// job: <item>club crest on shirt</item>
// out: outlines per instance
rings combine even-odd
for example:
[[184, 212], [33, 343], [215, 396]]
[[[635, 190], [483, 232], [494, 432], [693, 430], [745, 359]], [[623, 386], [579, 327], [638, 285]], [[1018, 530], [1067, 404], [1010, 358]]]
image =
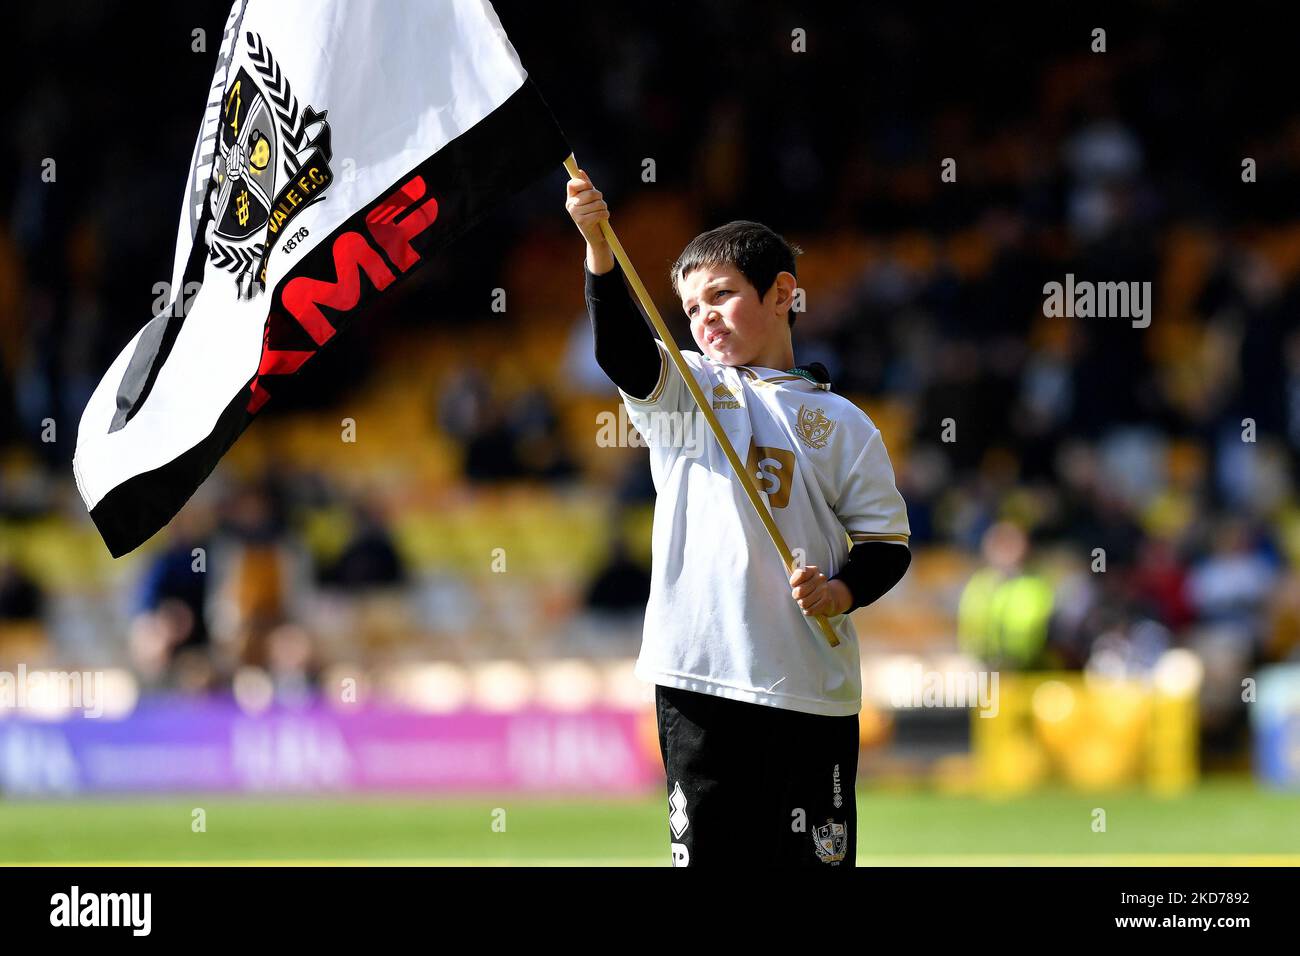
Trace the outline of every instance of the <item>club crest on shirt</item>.
[[813, 449], [820, 449], [826, 445], [835, 426], [834, 422], [828, 419], [821, 408], [811, 409], [801, 405], [797, 413], [796, 434], [807, 446]]
[[715, 409], [738, 409], [742, 407], [737, 395], [724, 383], [719, 383], [712, 391], [713, 398], [712, 407]]
[[826, 825], [815, 828], [813, 835], [815, 850], [820, 860], [825, 863], [836, 864], [843, 861], [847, 853], [847, 824], [839, 824], [828, 818]]

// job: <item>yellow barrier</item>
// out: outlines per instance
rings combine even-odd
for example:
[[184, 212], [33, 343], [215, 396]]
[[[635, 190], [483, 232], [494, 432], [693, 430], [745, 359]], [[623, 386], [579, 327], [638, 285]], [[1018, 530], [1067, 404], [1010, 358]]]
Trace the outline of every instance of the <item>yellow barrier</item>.
[[981, 789], [991, 795], [1018, 794], [1051, 782], [1091, 791], [1141, 785], [1161, 794], [1181, 793], [1194, 785], [1198, 776], [1197, 739], [1197, 699], [1200, 680], [1126, 680], [1086, 677], [1077, 673], [1001, 673], [998, 706], [993, 717], [972, 710], [972, 747]]

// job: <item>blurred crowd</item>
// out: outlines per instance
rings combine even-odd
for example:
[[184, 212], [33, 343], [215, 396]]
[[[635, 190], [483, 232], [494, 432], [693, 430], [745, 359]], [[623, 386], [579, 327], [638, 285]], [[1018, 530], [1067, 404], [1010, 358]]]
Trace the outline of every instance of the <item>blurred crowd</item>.
[[[1000, 22], [975, 7], [931, 19], [890, 3], [852, 11], [731, 2], [672, 6], [652, 17], [603, 5], [581, 19], [505, 1], [495, 6], [586, 167], [609, 197], [644, 195], [689, 209], [696, 232], [736, 217], [764, 221], [803, 246], [817, 278], [794, 333], [797, 360], [824, 362], [838, 390], [878, 409], [909, 509], [915, 551], [955, 550], [973, 569], [949, 595], [956, 643], [976, 657], [1014, 668], [1060, 667], [1142, 675], [1168, 647], [1192, 647], [1202, 658], [1225, 735], [1241, 730], [1236, 691], [1255, 666], [1300, 655], [1300, 517], [1293, 478], [1300, 447], [1300, 239], [1300, 113], [1279, 99], [1280, 38], [1162, 4], [1134, 5], [1094, 53], [1093, 23], [1061, 10]], [[31, 69], [4, 144], [0, 221], [0, 440], [29, 471], [4, 476], [0, 520], [20, 524], [60, 508], [59, 499], [15, 493], [22, 486], [69, 483], [73, 422], [106, 365], [146, 318], [154, 273], [168, 272], [175, 202], [212, 56], [165, 55], [176, 82], [151, 85], [148, 135], [121, 132], [115, 96], [150, 65], [126, 63], [121, 83], [96, 80], [105, 14], [78, 4], [80, 20], [32, 9], [17, 17], [18, 43], [38, 50], [54, 38], [85, 70]], [[229, 496], [209, 527], [177, 525], [139, 578], [129, 637], [132, 659], [145, 677], [205, 687], [241, 662], [261, 666], [293, 686], [313, 680], [320, 640], [293, 608], [295, 593], [400, 593], [413, 582], [392, 530], [401, 510], [346, 498], [347, 542], [328, 559], [285, 560], [297, 531], [272, 470]], [[583, 396], [614, 394], [593, 364], [581, 301], [581, 241], [564, 230], [561, 189], [538, 186], [416, 278], [383, 309], [390, 328], [448, 332], [482, 288], [498, 285], [514, 251], [544, 240], [572, 245], [570, 290], [557, 340], [570, 343], [565, 375], [501, 392], [502, 368], [471, 361], [437, 384], [433, 423], [459, 450], [464, 482], [609, 490], [609, 475], [592, 476], [566, 422]], [[1044, 317], [1044, 283], [1066, 278], [1154, 283], [1154, 320], [1144, 329], [1122, 319]], [[620, 616], [633, 635], [646, 588], [646, 562], [613, 533], [605, 556], [578, 586], [578, 608]], [[278, 413], [312, 415], [376, 374], [374, 348], [361, 342], [345, 356], [325, 359], [306, 396]], [[43, 585], [0, 549], [0, 618], [40, 617]], [[196, 18], [218, 35], [224, 3], [199, 12], [168, 9], [154, 29], [179, 45]], [[618, 509], [643, 507], [651, 493], [643, 454], [616, 477]], [[39, 181], [43, 156], [59, 157], [59, 189]], [[583, 48], [582, 76], [548, 50]], [[69, 440], [41, 441], [44, 419], [57, 420]], [[197, 547], [217, 574], [192, 574]], [[939, 177], [945, 157], [956, 158], [954, 183]], [[806, 30], [806, 53], [790, 49], [794, 29]], [[1257, 181], [1243, 181], [1243, 158], [1257, 162]], [[859, 255], [828, 255], [856, 242]]]

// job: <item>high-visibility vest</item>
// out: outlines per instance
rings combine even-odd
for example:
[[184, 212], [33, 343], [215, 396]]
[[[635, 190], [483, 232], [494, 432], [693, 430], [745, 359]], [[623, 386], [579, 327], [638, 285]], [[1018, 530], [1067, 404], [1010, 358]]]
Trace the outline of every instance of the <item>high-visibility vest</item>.
[[1037, 661], [1047, 641], [1049, 620], [1053, 609], [1054, 596], [1051, 584], [1039, 575], [1024, 573], [1008, 577], [993, 567], [976, 572], [963, 590], [958, 609], [958, 636], [960, 649], [984, 661], [1001, 661], [1029, 668]]

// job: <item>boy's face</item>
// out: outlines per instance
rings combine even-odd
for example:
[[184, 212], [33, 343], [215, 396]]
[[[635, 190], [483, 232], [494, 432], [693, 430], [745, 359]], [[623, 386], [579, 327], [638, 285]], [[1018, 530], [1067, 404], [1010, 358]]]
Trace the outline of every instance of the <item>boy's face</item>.
[[755, 364], [756, 356], [771, 354], [773, 345], [789, 334], [788, 313], [796, 283], [795, 277], [790, 272], [780, 272], [765, 297], [760, 298], [756, 290], [733, 264], [700, 267], [679, 280], [679, 289], [694, 339], [705, 356], [719, 363], [734, 366]]

